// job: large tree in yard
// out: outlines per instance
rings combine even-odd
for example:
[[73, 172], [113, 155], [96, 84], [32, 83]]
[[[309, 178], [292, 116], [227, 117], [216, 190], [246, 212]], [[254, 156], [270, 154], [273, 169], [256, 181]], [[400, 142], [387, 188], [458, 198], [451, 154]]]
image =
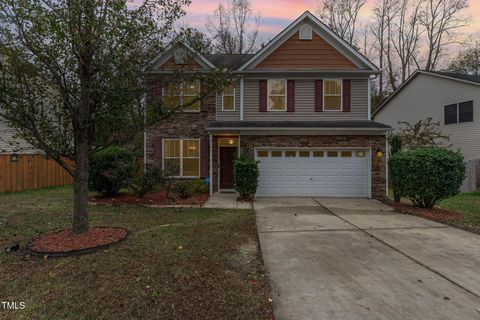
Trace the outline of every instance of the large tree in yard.
[[143, 129], [143, 116], [146, 88], [145, 66], [161, 49], [171, 35], [171, 30], [175, 21], [184, 14], [183, 7], [189, 4], [189, 0], [144, 0], [140, 6], [131, 9], [124, 0], [0, 0], [0, 114], [17, 132], [19, 136], [43, 151], [74, 177], [74, 200], [73, 231], [78, 234], [88, 231], [88, 193], [89, 159], [93, 153], [110, 145], [124, 142]]

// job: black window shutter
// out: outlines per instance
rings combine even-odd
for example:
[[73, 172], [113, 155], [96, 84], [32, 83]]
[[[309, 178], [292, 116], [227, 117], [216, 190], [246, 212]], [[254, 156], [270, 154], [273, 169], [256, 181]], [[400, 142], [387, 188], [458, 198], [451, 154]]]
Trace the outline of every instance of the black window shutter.
[[466, 101], [468, 102], [463, 102], [459, 104], [459, 121], [460, 123], [465, 122], [472, 122], [473, 120], [473, 101]]
[[457, 114], [457, 104], [453, 104], [449, 105], [446, 105], [445, 108], [445, 124], [453, 124], [458, 123]]

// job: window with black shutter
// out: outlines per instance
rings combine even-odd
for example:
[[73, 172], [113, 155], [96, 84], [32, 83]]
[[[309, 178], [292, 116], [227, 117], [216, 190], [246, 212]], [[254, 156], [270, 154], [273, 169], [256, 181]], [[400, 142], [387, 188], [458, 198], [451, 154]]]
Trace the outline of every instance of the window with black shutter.
[[460, 123], [465, 122], [472, 122], [473, 120], [473, 101], [466, 101], [468, 102], [463, 102], [459, 104], [459, 121]]
[[457, 104], [453, 104], [449, 105], [446, 105], [445, 108], [445, 124], [453, 124], [458, 122], [457, 119]]

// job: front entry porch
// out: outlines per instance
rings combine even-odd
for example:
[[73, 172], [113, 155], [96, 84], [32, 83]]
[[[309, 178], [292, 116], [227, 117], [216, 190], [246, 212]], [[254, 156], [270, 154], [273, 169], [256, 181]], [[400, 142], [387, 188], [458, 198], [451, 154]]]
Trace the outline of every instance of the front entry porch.
[[233, 193], [235, 188], [234, 185], [234, 174], [233, 163], [236, 156], [240, 151], [240, 138], [238, 135], [230, 134], [223, 134], [221, 135], [212, 135], [210, 138], [210, 150], [211, 154], [210, 159], [210, 166], [211, 170], [210, 175], [212, 179], [211, 197], [215, 192], [226, 193]]

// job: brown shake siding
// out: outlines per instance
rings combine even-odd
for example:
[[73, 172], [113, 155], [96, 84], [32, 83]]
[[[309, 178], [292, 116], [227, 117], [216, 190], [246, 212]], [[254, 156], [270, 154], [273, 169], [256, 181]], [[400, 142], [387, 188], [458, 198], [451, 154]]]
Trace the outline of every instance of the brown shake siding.
[[309, 41], [299, 39], [299, 34], [297, 31], [291, 38], [286, 41], [258, 65], [254, 68], [259, 69], [271, 69], [294, 68], [306, 69], [309, 68], [334, 69], [357, 69], [357, 66], [330, 45], [317, 34], [313, 31], [313, 39]]

